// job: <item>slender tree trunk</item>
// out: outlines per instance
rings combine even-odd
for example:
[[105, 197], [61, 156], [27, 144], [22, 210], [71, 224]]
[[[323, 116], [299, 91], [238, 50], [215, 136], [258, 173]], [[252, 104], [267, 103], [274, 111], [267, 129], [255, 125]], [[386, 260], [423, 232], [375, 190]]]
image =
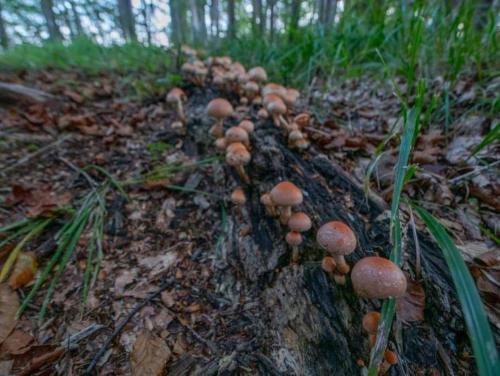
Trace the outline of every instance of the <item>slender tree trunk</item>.
[[2, 49], [7, 49], [9, 45], [9, 41], [8, 36], [6, 30], [5, 22], [3, 18], [2, 11], [2, 5], [0, 1], [0, 45], [4, 48]]
[[56, 22], [56, 18], [53, 9], [53, 4], [52, 0], [41, 0], [41, 6], [42, 12], [44, 16], [49, 34], [49, 39], [53, 41], [57, 41], [62, 40], [62, 35]]
[[228, 0], [228, 35], [231, 39], [235, 38], [236, 34], [236, 29], [235, 8], [235, 0]]
[[197, 8], [200, 19], [200, 30], [202, 42], [205, 43], [207, 36], [207, 26], [205, 18], [205, 10], [206, 0], [197, 0]]
[[72, 15], [76, 29], [77, 36], [78, 35], [83, 35], [84, 33], [83, 27], [82, 27], [80, 15], [76, 6], [75, 2], [72, 0], [70, 2], [70, 3]]
[[150, 20], [151, 8], [149, 3], [145, 0], [141, 0], [141, 12], [143, 24], [144, 28], [146, 32], [147, 41], [148, 45], [151, 45], [152, 41], [152, 34]]
[[135, 27], [135, 22], [132, 7], [131, 0], [118, 0], [118, 7], [120, 22], [122, 29], [125, 40], [132, 41], [138, 40], [137, 39]]
[[289, 39], [291, 40], [298, 29], [300, 16], [301, 4], [302, 0], [293, 0], [291, 1], [290, 12], [289, 34]]
[[272, 41], [274, 40], [275, 26], [275, 8], [276, 0], [269, 0], [268, 2], [270, 13], [270, 23], [269, 27], [270, 33], [270, 40]]
[[212, 36], [219, 37], [219, 31], [220, 33], [219, 26], [219, 1], [217, 0], [211, 0], [210, 5], [210, 14], [211, 26], [210, 30]]
[[194, 41], [197, 43], [204, 43], [206, 35], [205, 15], [204, 10], [204, 6], [205, 0], [190, 0], [192, 30], [193, 30]]

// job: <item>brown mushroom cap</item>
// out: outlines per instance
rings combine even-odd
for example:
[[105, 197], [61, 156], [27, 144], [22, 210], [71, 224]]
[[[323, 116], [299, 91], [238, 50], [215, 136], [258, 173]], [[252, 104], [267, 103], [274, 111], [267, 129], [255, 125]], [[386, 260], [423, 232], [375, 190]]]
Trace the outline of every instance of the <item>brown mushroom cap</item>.
[[232, 192], [231, 196], [231, 200], [233, 204], [237, 205], [241, 205], [245, 204], [246, 200], [246, 197], [244, 192], [241, 188], [237, 188]]
[[262, 91], [262, 95], [265, 96], [270, 94], [274, 94], [279, 96], [280, 98], [284, 98], [286, 95], [286, 88], [281, 85], [274, 83], [268, 83], [263, 87]]
[[253, 93], [253, 94], [258, 92], [259, 91], [259, 87], [257, 83], [253, 81], [249, 81], [244, 84], [243, 88], [246, 92]]
[[249, 79], [256, 82], [262, 82], [267, 80], [267, 74], [263, 67], [258, 66], [250, 69], [248, 72]]
[[311, 227], [312, 223], [311, 224], [311, 219], [305, 213], [301, 212], [297, 212], [292, 214], [288, 221], [288, 227], [289, 227], [291, 231], [302, 232], [308, 231]]
[[271, 190], [270, 195], [272, 200], [276, 205], [285, 206], [293, 206], [301, 204], [303, 200], [303, 195], [301, 190], [296, 186], [292, 183], [288, 181], [285, 181], [278, 184]]
[[249, 163], [251, 158], [250, 154], [243, 144], [237, 142], [229, 145], [226, 150], [226, 162], [231, 166], [236, 166], [245, 165]]
[[322, 259], [321, 266], [324, 271], [328, 273], [333, 273], [336, 269], [336, 263], [333, 257], [329, 256], [327, 256]]
[[228, 129], [225, 134], [225, 138], [228, 145], [229, 144], [236, 142], [240, 142], [244, 144], [248, 144], [249, 140], [248, 134], [244, 128], [237, 126], [235, 126]]
[[292, 88], [288, 88], [287, 90], [286, 88], [286, 93], [283, 99], [288, 106], [293, 106], [299, 97], [300, 96], [300, 92], [297, 90]]
[[217, 138], [215, 142], [215, 145], [218, 149], [223, 150], [229, 145], [224, 137], [219, 137], [221, 138]]
[[391, 261], [385, 258], [374, 256], [366, 257], [357, 262], [353, 268], [351, 274], [351, 278], [354, 289], [359, 296], [374, 299], [382, 299], [390, 297], [401, 297], [405, 292], [407, 287], [407, 283], [405, 275], [399, 267]]
[[269, 112], [270, 113], [274, 115], [282, 115], [286, 114], [287, 110], [287, 108], [285, 104], [282, 100], [278, 98], [277, 100], [274, 100], [270, 102], [266, 105], [266, 108]]
[[260, 200], [260, 201], [263, 205], [270, 206], [274, 205], [274, 203], [272, 201], [271, 197], [269, 193], [265, 193], [261, 195]]
[[287, 243], [292, 246], [297, 246], [301, 244], [302, 242], [302, 236], [299, 232], [291, 231], [287, 233], [286, 238], [285, 238]]
[[303, 133], [299, 130], [293, 130], [289, 133], [288, 138], [290, 142], [295, 142], [299, 140], [304, 138], [304, 137]]
[[179, 101], [185, 100], [186, 98], [186, 96], [183, 90], [177, 87], [173, 87], [168, 93], [166, 99], [167, 103], [176, 103]]
[[363, 317], [362, 321], [362, 325], [365, 331], [370, 334], [376, 334], [377, 331], [380, 318], [380, 313], [376, 311], [371, 311], [367, 313]]
[[388, 350], [386, 350], [384, 354], [384, 358], [389, 364], [393, 365], [398, 363], [398, 358], [396, 353], [392, 351]]
[[248, 120], [244, 120], [240, 122], [238, 126], [244, 129], [248, 133], [252, 133], [254, 130], [254, 124], [252, 121]]
[[216, 98], [209, 102], [207, 106], [207, 112], [209, 116], [219, 119], [222, 119], [229, 116], [233, 114], [233, 108], [231, 104], [227, 100], [220, 98]]
[[339, 221], [332, 221], [321, 226], [317, 233], [316, 238], [317, 242], [332, 255], [348, 255], [354, 251], [357, 243], [355, 235], [351, 229], [345, 224]]
[[302, 128], [308, 125], [311, 119], [311, 115], [307, 113], [301, 113], [297, 115], [296, 115], [294, 119], [294, 122], [297, 123], [298, 126]]

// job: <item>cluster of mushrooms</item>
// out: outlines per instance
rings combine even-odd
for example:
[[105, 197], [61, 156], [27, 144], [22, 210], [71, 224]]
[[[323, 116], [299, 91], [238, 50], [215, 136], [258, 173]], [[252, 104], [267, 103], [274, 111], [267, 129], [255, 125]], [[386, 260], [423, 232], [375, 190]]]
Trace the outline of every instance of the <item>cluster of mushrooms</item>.
[[[271, 117], [275, 126], [281, 129], [288, 139], [288, 147], [300, 150], [306, 149], [309, 145], [306, 135], [302, 131], [311, 123], [311, 116], [304, 112], [292, 117], [291, 112], [294, 108], [300, 94], [297, 90], [274, 83], [267, 83], [267, 72], [261, 67], [255, 67], [247, 71], [241, 63], [233, 61], [227, 56], [209, 58], [204, 61], [198, 59], [196, 51], [188, 47], [183, 47], [184, 54], [188, 57], [188, 61], [182, 65], [181, 71], [187, 80], [196, 85], [203, 86], [207, 77], [211, 77], [212, 83], [223, 92], [239, 95], [240, 102], [236, 111], [228, 100], [219, 97], [209, 102], [206, 109], [207, 115], [215, 120], [209, 132], [215, 139], [215, 146], [220, 150], [225, 152], [225, 162], [234, 168], [244, 183], [249, 184], [250, 180], [244, 168], [251, 160], [251, 149], [250, 136], [256, 127], [250, 119], [244, 119], [237, 125], [225, 129], [224, 120], [232, 116], [235, 112], [248, 111], [248, 106], [256, 106], [258, 117], [264, 119]], [[390, 260], [377, 256], [363, 257], [351, 268], [344, 258], [353, 253], [357, 246], [357, 237], [349, 226], [340, 221], [334, 220], [321, 225], [316, 234], [316, 241], [327, 254], [322, 260], [321, 266], [325, 273], [338, 285], [345, 285], [349, 272], [354, 291], [362, 298], [373, 299], [398, 298], [405, 294], [407, 286], [406, 277], [400, 268]], [[291, 210], [303, 203], [303, 193], [296, 185], [288, 181], [281, 181], [268, 192], [261, 194], [260, 201], [269, 217], [279, 218], [280, 223], [289, 227], [285, 239], [292, 250], [291, 257], [293, 263], [298, 263], [300, 258], [299, 246], [303, 243], [303, 233], [311, 229], [312, 221], [305, 212]], [[167, 102], [175, 108], [177, 116], [172, 128], [185, 131], [185, 117], [182, 104], [187, 98], [181, 88], [174, 88], [167, 94]], [[370, 348], [374, 345], [380, 316], [379, 312], [368, 312], [363, 319], [363, 328], [367, 332]], [[246, 202], [245, 191], [239, 186], [231, 194], [231, 202], [241, 208]], [[384, 373], [393, 364], [397, 363], [397, 355], [387, 349], [381, 369]]]

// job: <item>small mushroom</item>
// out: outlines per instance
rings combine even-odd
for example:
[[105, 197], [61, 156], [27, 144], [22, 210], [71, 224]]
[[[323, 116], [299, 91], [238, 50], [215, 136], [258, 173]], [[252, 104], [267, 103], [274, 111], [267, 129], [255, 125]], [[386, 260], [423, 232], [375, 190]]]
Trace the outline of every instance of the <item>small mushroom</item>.
[[186, 96], [183, 90], [177, 87], [174, 87], [169, 91], [167, 95], [166, 100], [169, 105], [174, 105], [176, 109], [179, 120], [184, 124], [186, 120], [184, 115], [182, 102], [186, 100]]
[[329, 256], [325, 256], [322, 260], [321, 265], [322, 269], [331, 277], [334, 277], [336, 268], [336, 263], [333, 257]]
[[345, 261], [344, 256], [350, 254], [355, 250], [357, 242], [353, 231], [346, 225], [342, 222], [336, 221], [331, 221], [321, 226], [317, 233], [316, 237], [317, 241], [322, 248], [326, 249], [329, 254], [334, 257], [337, 264], [337, 270], [338, 274], [346, 274], [349, 270], [349, 266]]
[[243, 86], [243, 90], [245, 94], [249, 100], [253, 100], [259, 93], [259, 87], [257, 83], [253, 81], [247, 81]]
[[366, 298], [375, 299], [396, 298], [401, 296], [406, 292], [407, 284], [406, 278], [400, 267], [388, 259], [376, 256], [364, 257], [356, 263], [351, 272], [351, 278], [354, 289], [359, 296]]
[[277, 215], [275, 206], [273, 202], [272, 203], [271, 195], [268, 193], [263, 193], [260, 198], [260, 202], [265, 206], [266, 210], [266, 214], [272, 217], [276, 217]]
[[220, 150], [225, 150], [228, 144], [225, 138], [223, 137], [221, 137], [216, 139], [215, 144], [216, 148]]
[[232, 143], [239, 142], [241, 142], [248, 149], [250, 145], [249, 140], [248, 134], [246, 130], [239, 126], [235, 126], [230, 128], [225, 132], [225, 138], [228, 145]]
[[207, 106], [207, 114], [211, 117], [216, 118], [216, 123], [212, 127], [210, 131], [211, 134], [217, 137], [223, 137], [223, 122], [226, 117], [231, 116], [233, 112], [233, 108], [231, 104], [227, 100], [220, 98], [216, 98], [209, 102]]
[[[296, 212], [291, 215], [288, 221], [288, 226], [292, 232], [296, 232], [301, 233], [307, 231], [311, 228], [311, 221], [309, 217], [306, 213], [300, 212]], [[294, 253], [292, 255], [292, 261], [297, 262], [299, 258], [299, 251], [298, 246], [293, 248]]]
[[263, 83], [261, 82], [267, 81], [267, 74], [264, 68], [258, 66], [250, 69], [247, 74], [249, 79], [258, 83]]
[[271, 190], [270, 195], [273, 203], [280, 207], [280, 222], [283, 224], [287, 224], [289, 219], [291, 216], [291, 207], [296, 206], [301, 204], [303, 200], [303, 195], [301, 190], [296, 186], [292, 183], [288, 181], [285, 181], [278, 184]]
[[257, 113], [257, 116], [262, 119], [266, 119], [270, 116], [269, 115], [268, 111], [264, 108], [260, 108]]
[[300, 150], [304, 150], [308, 148], [310, 145], [309, 141], [307, 139], [303, 138], [298, 140], [297, 140], [295, 144], [296, 148]]
[[298, 261], [299, 257], [299, 253], [298, 246], [302, 243], [303, 239], [301, 233], [296, 231], [291, 231], [289, 232], [288, 232], [285, 239], [286, 239], [287, 244], [289, 244], [292, 248], [292, 262], [296, 263]]
[[234, 142], [236, 143], [229, 144], [226, 150], [226, 162], [231, 166], [235, 167], [240, 177], [247, 183], [249, 183], [249, 178], [244, 169], [244, 166], [249, 163], [251, 159], [251, 155], [243, 144], [239, 142]]
[[286, 96], [286, 88], [281, 85], [274, 83], [267, 83], [262, 89], [262, 96], [266, 96], [270, 94], [274, 94], [278, 96], [282, 99]]
[[300, 95], [300, 93], [298, 90], [291, 88], [287, 88], [286, 91], [284, 98], [283, 96], [283, 101], [284, 99], [286, 105], [293, 108]]
[[288, 136], [288, 145], [290, 148], [294, 148], [297, 146], [297, 142], [304, 139], [304, 137], [303, 133], [299, 130], [294, 130], [290, 132]]
[[231, 202], [235, 205], [236, 205], [240, 206], [245, 204], [246, 202], [246, 197], [244, 192], [242, 188], [236, 188], [231, 194]]
[[369, 342], [370, 348], [374, 346], [380, 318], [380, 313], [376, 311], [370, 311], [363, 316], [362, 323], [363, 329], [368, 333], [369, 337]]
[[303, 128], [309, 125], [311, 119], [311, 115], [307, 113], [301, 113], [295, 116], [293, 121], [301, 128]]
[[276, 97], [275, 99], [268, 102], [266, 106], [267, 111], [272, 117], [274, 122], [277, 127], [281, 127], [281, 125], [287, 126], [288, 124], [284, 117], [287, 112], [287, 108], [284, 102], [280, 98]]
[[244, 120], [240, 122], [238, 126], [246, 130], [248, 134], [252, 133], [254, 130], [254, 124], [252, 121], [248, 120]]

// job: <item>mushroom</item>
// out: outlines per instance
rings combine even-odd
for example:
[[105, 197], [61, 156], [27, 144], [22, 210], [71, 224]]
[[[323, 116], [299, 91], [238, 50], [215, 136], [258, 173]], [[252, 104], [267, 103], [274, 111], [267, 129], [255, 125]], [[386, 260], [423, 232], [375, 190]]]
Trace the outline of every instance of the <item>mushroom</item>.
[[247, 81], [243, 86], [243, 90], [245, 94], [248, 98], [250, 100], [252, 100], [258, 95], [259, 91], [259, 87], [257, 83], [253, 81]]
[[401, 296], [406, 292], [407, 284], [406, 278], [400, 267], [388, 259], [376, 256], [364, 257], [356, 263], [351, 272], [351, 278], [354, 289], [359, 296], [372, 299], [383, 299], [391, 297], [396, 298]]
[[249, 79], [258, 83], [263, 83], [261, 82], [267, 81], [267, 74], [264, 68], [258, 66], [250, 69], [247, 74]]
[[240, 142], [245, 145], [245, 147], [249, 148], [250, 144], [249, 142], [249, 138], [248, 134], [246, 130], [239, 126], [235, 126], [230, 128], [225, 132], [225, 137], [227, 145], [232, 144], [230, 143]]
[[291, 88], [287, 88], [289, 89], [286, 89], [285, 95], [283, 98], [287, 106], [292, 107], [294, 106], [296, 102], [300, 95], [300, 93], [298, 90]]
[[273, 94], [278, 95], [282, 100], [286, 95], [286, 88], [281, 85], [274, 83], [268, 83], [263, 87], [262, 92], [262, 96], [267, 96], [265, 95]]
[[240, 122], [238, 126], [244, 129], [245, 129], [248, 134], [252, 133], [254, 130], [254, 124], [252, 121], [248, 120], [244, 120]]
[[225, 138], [223, 137], [221, 137], [216, 139], [215, 144], [216, 148], [220, 150], [225, 150], [228, 144]]
[[333, 257], [329, 256], [325, 256], [322, 260], [321, 265], [322, 269], [331, 277], [335, 277], [336, 263]]
[[304, 137], [303, 133], [299, 130], [294, 130], [290, 132], [288, 136], [288, 146], [291, 148], [293, 148], [297, 146], [297, 142], [304, 139]]
[[263, 193], [260, 198], [260, 202], [265, 206], [266, 210], [266, 214], [267, 214], [272, 217], [276, 217], [277, 215], [274, 203], [273, 203], [270, 193]]
[[356, 247], [357, 242], [354, 233], [347, 225], [342, 222], [336, 221], [331, 221], [321, 226], [316, 235], [316, 239], [322, 248], [326, 249], [329, 254], [334, 257], [337, 264], [337, 270], [338, 274], [346, 274], [349, 270], [349, 266], [345, 261], [344, 256], [353, 252]]
[[241, 189], [243, 188], [237, 188], [232, 192], [231, 197], [231, 202], [235, 205], [244, 205], [246, 202], [246, 197], [244, 191]]
[[173, 87], [168, 93], [166, 99], [167, 103], [175, 106], [177, 113], [177, 114], [179, 118], [182, 123], [185, 123], [185, 115], [184, 115], [182, 102], [186, 100], [187, 98], [183, 90], [177, 87]]
[[308, 126], [311, 119], [311, 115], [307, 113], [301, 113], [297, 115], [294, 118], [293, 122], [294, 122], [301, 128]]
[[240, 177], [247, 183], [249, 183], [249, 178], [244, 169], [244, 165], [248, 164], [250, 162], [251, 156], [245, 146], [240, 142], [236, 142], [228, 145], [226, 149], [226, 162], [231, 166], [235, 167]]
[[308, 140], [304, 138], [303, 138], [299, 140], [298, 139], [295, 145], [297, 149], [302, 150], [303, 150], [307, 149], [310, 145], [310, 144]]
[[270, 116], [269, 115], [268, 111], [264, 108], [260, 108], [258, 111], [257, 116], [262, 119], [266, 119]]
[[174, 121], [171, 125], [171, 127], [176, 133], [181, 134], [185, 134], [186, 130], [185, 126], [184, 125], [181, 121]]
[[231, 116], [233, 112], [233, 108], [231, 104], [227, 100], [220, 98], [216, 98], [209, 102], [207, 106], [207, 114], [211, 117], [216, 118], [216, 123], [212, 127], [210, 131], [211, 134], [217, 137], [223, 137], [223, 122], [225, 117]]
[[[288, 226], [292, 232], [296, 232], [301, 233], [307, 231], [311, 228], [311, 221], [309, 217], [306, 213], [301, 212], [297, 212], [292, 214], [288, 220]], [[299, 258], [299, 254], [298, 245], [293, 247], [292, 260], [295, 262], [297, 262]]]
[[376, 311], [370, 311], [363, 316], [362, 323], [363, 329], [368, 333], [369, 337], [369, 344], [370, 348], [374, 346], [380, 318], [380, 313]]
[[289, 232], [288, 232], [285, 239], [288, 245], [292, 246], [292, 262], [296, 263], [298, 261], [299, 255], [298, 247], [302, 242], [303, 241], [301, 233], [296, 231], [291, 231]]
[[291, 207], [296, 206], [301, 204], [303, 200], [303, 195], [301, 190], [296, 186], [292, 183], [288, 181], [285, 181], [278, 184], [271, 190], [270, 195], [273, 203], [280, 207], [280, 222], [283, 224], [287, 224], [289, 219], [291, 216]]
[[266, 108], [269, 113], [271, 115], [276, 126], [279, 127], [283, 124], [286, 127], [288, 124], [286, 120], [284, 119], [283, 115], [285, 115], [287, 111], [287, 108], [284, 102], [278, 97], [277, 97], [267, 103]]

